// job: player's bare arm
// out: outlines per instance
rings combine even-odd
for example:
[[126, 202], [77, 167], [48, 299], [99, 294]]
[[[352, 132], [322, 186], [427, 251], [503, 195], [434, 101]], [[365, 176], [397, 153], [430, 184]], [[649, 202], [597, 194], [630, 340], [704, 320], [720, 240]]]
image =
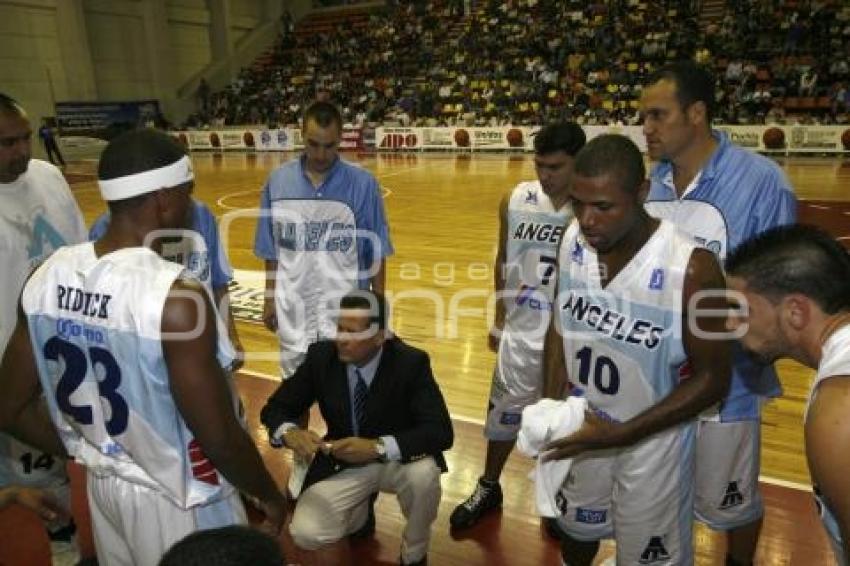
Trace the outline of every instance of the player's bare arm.
[[507, 228], [508, 224], [507, 217], [510, 193], [502, 198], [499, 209], [499, 230], [497, 254], [494, 261], [494, 290], [496, 295], [494, 324], [488, 335], [488, 346], [495, 353], [498, 349], [501, 333], [504, 327], [506, 313], [504, 300], [502, 296], [505, 286], [505, 269]]
[[16, 326], [6, 348], [0, 368], [0, 429], [10, 434], [26, 444], [33, 446], [46, 453], [67, 457], [67, 452], [50, 417], [43, 395], [27, 322], [22, 309], [19, 306]]
[[560, 320], [558, 316], [553, 316], [550, 321], [544, 343], [543, 360], [543, 386], [542, 393], [543, 397], [560, 400], [565, 398], [568, 390], [568, 375], [566, 367], [563, 341], [560, 329]]
[[846, 472], [850, 467], [850, 452], [838, 447], [846, 447], [850, 441], [850, 422], [846, 419], [850, 408], [850, 376], [845, 375], [828, 378], [821, 382], [809, 410], [805, 426], [805, 443], [809, 467], [813, 478], [830, 510], [834, 514], [840, 530], [845, 555], [850, 556], [850, 481]]
[[231, 303], [227, 285], [217, 287], [213, 290], [218, 310], [226, 318], [225, 322], [228, 330], [228, 334], [236, 352], [236, 358], [231, 369], [235, 371], [244, 365], [245, 351], [237, 332], [233, 315], [231, 308]]
[[370, 283], [372, 291], [379, 294], [384, 294], [386, 277], [386, 272], [385, 267], [386, 263], [385, 258], [381, 258], [378, 267], [377, 272], [370, 278]]
[[276, 332], [278, 328], [278, 324], [275, 303], [275, 289], [277, 276], [278, 264], [277, 260], [265, 260], [265, 269], [266, 273], [265, 282], [265, 291], [263, 307], [263, 322], [266, 328], [272, 332]]
[[215, 467], [238, 489], [259, 500], [274, 530], [280, 530], [286, 511], [286, 504], [277, 486], [266, 469], [252, 440], [237, 420], [232, 393], [225, 375], [216, 358], [217, 337], [213, 308], [198, 282], [191, 281], [176, 281], [164, 306], [162, 322], [163, 347], [173, 397], [178, 409], [206, 455]]
[[31, 487], [10, 485], [0, 488], [0, 509], [16, 503], [30, 509], [35, 512], [45, 521], [69, 520], [70, 512], [49, 491]]
[[[717, 403], [727, 394], [731, 373], [731, 352], [729, 340], [720, 339], [724, 331], [724, 317], [718, 313], [726, 312], [726, 301], [722, 294], [725, 287], [725, 280], [715, 256], [706, 250], [698, 249], [691, 255], [683, 287], [683, 315], [682, 328], [685, 351], [692, 369], [692, 375], [686, 379], [669, 395], [657, 404], [625, 423], [611, 423], [588, 413], [581, 429], [574, 434], [548, 446], [547, 460], [571, 457], [588, 450], [626, 446], [696, 416], [703, 410]], [[712, 296], [696, 300], [691, 306], [691, 299], [701, 291], [716, 291]], [[704, 317], [698, 313], [710, 310], [716, 311]], [[691, 308], [696, 309], [693, 317], [690, 312]]]

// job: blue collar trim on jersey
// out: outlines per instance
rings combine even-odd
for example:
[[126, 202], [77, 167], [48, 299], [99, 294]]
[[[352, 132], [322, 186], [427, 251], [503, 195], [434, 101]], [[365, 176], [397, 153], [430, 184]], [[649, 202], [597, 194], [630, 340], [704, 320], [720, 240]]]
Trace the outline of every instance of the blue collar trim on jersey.
[[[338, 154], [335, 160], [329, 169], [327, 174], [322, 182], [321, 187], [326, 186], [336, 174], [340, 167], [342, 160]], [[298, 161], [301, 174], [303, 178], [307, 181], [308, 185], [315, 189], [319, 187], [313, 187], [312, 183], [306, 173], [306, 154], [302, 154]]]
[[[702, 170], [701, 175], [699, 180], [699, 184], [712, 179], [716, 174], [718, 164], [732, 144], [726, 133], [716, 130], [711, 130], [712, 135], [719, 144]], [[664, 182], [668, 175], [672, 174], [673, 167], [672, 162], [664, 160], [658, 163], [651, 173], [652, 180], [657, 182], [663, 186], [666, 186]]]

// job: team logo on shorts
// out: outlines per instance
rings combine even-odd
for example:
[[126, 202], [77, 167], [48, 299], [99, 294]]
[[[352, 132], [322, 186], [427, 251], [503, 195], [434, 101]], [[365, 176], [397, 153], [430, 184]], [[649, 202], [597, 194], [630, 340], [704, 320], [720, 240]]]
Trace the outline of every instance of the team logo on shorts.
[[209, 252], [193, 252], [195, 251], [189, 253], [187, 264], [188, 270], [196, 277], [201, 280], [207, 280], [210, 276]]
[[733, 507], [742, 505], [744, 501], [743, 495], [739, 489], [736, 481], [730, 481], [727, 487], [719, 509], [724, 510]]
[[640, 564], [650, 564], [663, 561], [670, 560], [670, 555], [663, 543], [662, 537], [658, 536], [652, 536], [643, 552], [641, 554], [639, 561]]
[[568, 509], [568, 502], [562, 491], [559, 491], [555, 497], [555, 501], [556, 505], [562, 516], [566, 516]]
[[576, 511], [575, 518], [576, 522], [587, 524], [602, 524], [606, 522], [607, 516], [607, 510], [598, 510], [582, 508], [577, 508]]
[[500, 420], [500, 424], [505, 425], [519, 425], [521, 421], [521, 413], [510, 413], [506, 412], [501, 414]]
[[664, 270], [661, 268], [654, 268], [651, 274], [649, 285], [649, 290], [662, 290], [664, 285]]

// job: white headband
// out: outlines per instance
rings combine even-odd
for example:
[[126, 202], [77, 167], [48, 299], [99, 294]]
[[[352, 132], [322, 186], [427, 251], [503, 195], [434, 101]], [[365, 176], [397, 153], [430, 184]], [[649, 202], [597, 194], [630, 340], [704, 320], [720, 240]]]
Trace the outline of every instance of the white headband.
[[127, 199], [164, 188], [171, 188], [192, 181], [194, 178], [191, 161], [188, 156], [183, 156], [180, 160], [163, 167], [121, 177], [105, 180], [99, 180], [98, 183], [102, 197], [106, 201], [114, 201]]

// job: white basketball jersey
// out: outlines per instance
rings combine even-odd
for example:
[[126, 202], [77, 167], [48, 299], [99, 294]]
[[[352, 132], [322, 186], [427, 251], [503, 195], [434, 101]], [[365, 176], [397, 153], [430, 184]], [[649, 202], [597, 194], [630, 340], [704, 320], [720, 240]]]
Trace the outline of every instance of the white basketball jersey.
[[[545, 335], [550, 321], [556, 285], [556, 263], [557, 249], [566, 226], [572, 217], [572, 211], [567, 204], [559, 210], [555, 210], [550, 199], [543, 191], [539, 181], [521, 183], [513, 190], [508, 204], [507, 219], [504, 302], [506, 317], [498, 354], [498, 368], [504, 379], [510, 383], [542, 383], [542, 352]], [[519, 380], [519, 373], [526, 377]]]
[[[822, 352], [822, 357], [818, 368], [816, 377], [811, 387], [805, 415], [806, 420], [811, 405], [818, 393], [818, 386], [826, 379], [839, 376], [850, 376], [850, 323], [834, 332], [823, 345]], [[837, 520], [831, 509], [824, 502], [816, 485], [815, 488], [815, 496], [818, 502], [818, 509], [825, 527], [829, 535], [833, 540], [833, 546], [837, 552], [843, 549], [841, 535]], [[847, 564], [850, 557], [839, 555], [840, 564]]]
[[356, 239], [370, 237], [371, 233], [357, 234], [354, 211], [347, 204], [339, 201], [306, 199], [274, 200], [271, 205], [274, 224], [274, 236], [278, 251], [277, 290], [275, 294], [280, 337], [298, 351], [303, 351], [318, 338], [334, 337], [336, 332], [335, 313], [341, 297], [358, 286], [358, 251]]
[[619, 421], [626, 421], [652, 406], [671, 392], [679, 382], [679, 371], [686, 359], [682, 338], [682, 290], [688, 264], [695, 245], [671, 223], [664, 220], [643, 247], [603, 289], [600, 283], [600, 268], [595, 250], [586, 243], [575, 220], [567, 229], [559, 257], [559, 291], [556, 305], [563, 335], [566, 368], [574, 393], [583, 393], [594, 408]]
[[[97, 258], [91, 242], [60, 249], [37, 270], [25, 287], [21, 303], [27, 316], [33, 348], [51, 416], [70, 455], [98, 475], [114, 475], [159, 491], [183, 508], [206, 503], [232, 493], [232, 488], [207, 460], [179, 412], [173, 400], [161, 340], [161, 319], [165, 301], [174, 281], [180, 277], [184, 267], [165, 260], [148, 248], [125, 248]], [[229, 365], [226, 335], [219, 324], [220, 364]]]

